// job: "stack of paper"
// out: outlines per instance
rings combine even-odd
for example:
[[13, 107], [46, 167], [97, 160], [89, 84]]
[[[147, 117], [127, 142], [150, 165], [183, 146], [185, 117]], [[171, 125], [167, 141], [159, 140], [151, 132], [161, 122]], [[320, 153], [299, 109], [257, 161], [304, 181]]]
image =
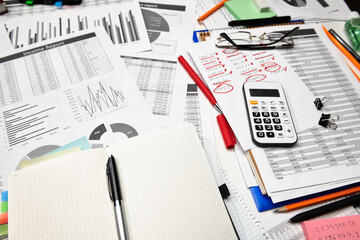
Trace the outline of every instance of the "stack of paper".
[[[360, 135], [357, 130], [359, 115], [359, 106], [356, 102], [360, 99], [358, 82], [344, 63], [340, 61], [332, 45], [324, 35], [320, 27], [316, 25], [306, 25], [293, 34], [295, 45], [294, 49], [255, 51], [247, 51], [228, 48], [221, 49], [214, 46], [215, 40], [197, 45], [190, 52], [205, 81], [213, 93], [239, 141], [242, 149], [253, 155], [248, 158], [254, 174], [263, 194], [269, 195], [274, 203], [284, 201], [354, 183], [360, 180], [359, 150], [357, 143], [360, 139]], [[252, 143], [242, 90], [242, 84], [247, 81], [269, 81], [279, 81], [284, 87], [299, 137], [298, 143], [294, 147], [286, 148], [259, 148]], [[319, 126], [318, 122], [323, 112], [340, 117], [336, 130]], [[313, 102], [316, 97], [325, 97], [329, 100], [321, 111], [317, 110]], [[273, 28], [265, 28], [267, 32], [292, 29], [291, 25]], [[250, 169], [248, 163], [241, 162], [242, 171], [247, 173]], [[255, 35], [263, 33], [265, 29], [249, 30]], [[215, 39], [220, 32], [213, 31], [212, 35]], [[253, 184], [252, 179], [246, 182]], [[251, 178], [251, 174], [243, 174]], [[240, 147], [237, 152], [241, 151]]]

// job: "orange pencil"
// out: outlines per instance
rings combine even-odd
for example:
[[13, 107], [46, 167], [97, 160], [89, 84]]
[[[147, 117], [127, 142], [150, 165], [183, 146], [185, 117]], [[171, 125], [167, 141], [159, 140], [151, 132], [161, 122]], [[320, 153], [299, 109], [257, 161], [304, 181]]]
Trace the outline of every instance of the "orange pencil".
[[337, 39], [330, 34], [324, 26], [322, 26], [323, 29], [326, 34], [329, 38], [342, 53], [347, 57], [356, 68], [360, 70], [360, 65], [358, 61], [347, 51]]
[[347, 196], [354, 193], [360, 192], [360, 186], [356, 186], [358, 187], [355, 187], [337, 192], [332, 193], [317, 197], [299, 202], [291, 204], [279, 208], [274, 212], [287, 212], [295, 210], [301, 208], [326, 201], [331, 200], [342, 197]]
[[199, 22], [202, 21], [212, 14], [216, 11], [223, 6], [224, 6], [224, 3], [228, 0], [222, 0], [222, 1], [208, 11], [197, 19]]

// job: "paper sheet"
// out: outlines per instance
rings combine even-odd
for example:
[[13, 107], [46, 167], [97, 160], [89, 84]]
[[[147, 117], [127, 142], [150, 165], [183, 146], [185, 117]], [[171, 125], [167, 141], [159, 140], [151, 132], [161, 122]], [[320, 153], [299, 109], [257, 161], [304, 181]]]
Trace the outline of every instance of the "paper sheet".
[[[240, 50], [216, 48], [213, 41], [194, 44], [190, 51], [192, 57], [200, 71], [204, 79], [220, 106], [223, 112], [230, 124], [243, 150], [249, 150], [255, 146], [251, 139], [246, 107], [244, 100], [242, 86], [245, 81], [276, 81], [282, 84], [291, 110], [295, 127], [298, 132], [314, 126], [318, 123], [320, 116], [313, 104], [314, 97], [290, 66], [277, 50], [257, 51], [244, 51]], [[255, 30], [259, 33], [265, 30]]]
[[[337, 122], [337, 129], [324, 128], [320, 126], [308, 129], [300, 133], [297, 145], [291, 148], [277, 148], [257, 149], [252, 150], [258, 165], [266, 187], [271, 193], [292, 189], [296, 189], [328, 183], [359, 178], [360, 167], [359, 160], [359, 143], [360, 139], [359, 124], [359, 97], [360, 87], [358, 81], [351, 72], [341, 57], [340, 53], [327, 37], [319, 25], [307, 25], [302, 27], [304, 31], [298, 31], [295, 41], [295, 48], [290, 52], [282, 49], [281, 53], [295, 69], [301, 78], [316, 96], [326, 96], [329, 100], [321, 111], [332, 114], [334, 116], [338, 115], [341, 119]], [[279, 29], [286, 29], [289, 27], [283, 27]]]
[[79, 136], [87, 136], [93, 147], [103, 147], [116, 140], [126, 139], [137, 135], [143, 132], [159, 127], [145, 103], [137, 86], [133, 83], [125, 66], [121, 61], [105, 33], [100, 31], [95, 33], [85, 33], [53, 42], [44, 45], [40, 44], [35, 48], [15, 52], [10, 55], [0, 58], [0, 80], [2, 84], [1, 115], [0, 121], [1, 131], [1, 159], [0, 163], [1, 189], [7, 189], [7, 175], [16, 169], [21, 161], [40, 156], [53, 150], [73, 140]]
[[163, 127], [172, 125], [182, 123], [184, 114], [187, 82], [184, 80], [187, 74], [177, 62], [177, 58], [181, 52], [185, 51], [192, 42], [191, 37], [193, 29], [193, 20], [195, 17], [195, 2], [187, 0], [180, 2], [176, 1], [160, 0], [155, 2], [141, 2], [140, 5], [148, 35], [151, 43], [152, 50], [146, 52], [129, 55], [125, 54], [121, 56], [129, 70], [153, 114]]
[[79, 10], [71, 10], [39, 15], [35, 19], [31, 16], [11, 19], [2, 23], [6, 28], [11, 42], [14, 48], [22, 48], [40, 42], [83, 31], [98, 28], [104, 28], [112, 42], [120, 53], [130, 53], [146, 51], [151, 49], [150, 43], [145, 28], [144, 22], [138, 2], [134, 1], [121, 3], [116, 5], [98, 8], [90, 8]]
[[279, 16], [286, 15], [290, 15], [292, 19], [304, 19], [308, 22], [309, 21], [315, 21], [317, 22], [322, 20], [326, 21], [337, 20], [347, 20], [350, 13], [349, 9], [344, 0], [328, 0], [324, 1], [314, 0], [300, 0], [296, 1], [280, 0], [267, 0], [269, 5]]

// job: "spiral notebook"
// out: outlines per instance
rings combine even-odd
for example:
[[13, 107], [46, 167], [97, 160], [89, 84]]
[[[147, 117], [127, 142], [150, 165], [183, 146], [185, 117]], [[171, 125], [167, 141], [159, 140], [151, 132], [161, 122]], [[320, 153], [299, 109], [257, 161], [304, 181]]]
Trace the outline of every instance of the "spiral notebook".
[[113, 203], [110, 199], [107, 185], [106, 164], [109, 154], [115, 157], [120, 184], [122, 190], [125, 210], [125, 220], [130, 239], [237, 239], [236, 235], [195, 129], [191, 124], [182, 126], [170, 128], [132, 138], [112, 145], [106, 148], [89, 150], [74, 153], [45, 162], [14, 172], [9, 179], [9, 239], [117, 239], [116, 222]]

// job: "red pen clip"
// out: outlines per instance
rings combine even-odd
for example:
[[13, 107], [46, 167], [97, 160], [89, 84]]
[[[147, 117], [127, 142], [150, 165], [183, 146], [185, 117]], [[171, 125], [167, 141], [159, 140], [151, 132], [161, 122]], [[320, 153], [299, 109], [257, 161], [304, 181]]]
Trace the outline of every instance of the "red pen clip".
[[221, 114], [217, 116], [217, 118], [218, 124], [221, 131], [221, 133], [223, 137], [225, 145], [227, 149], [233, 149], [236, 143], [236, 138], [233, 132], [224, 115], [222, 114]]

